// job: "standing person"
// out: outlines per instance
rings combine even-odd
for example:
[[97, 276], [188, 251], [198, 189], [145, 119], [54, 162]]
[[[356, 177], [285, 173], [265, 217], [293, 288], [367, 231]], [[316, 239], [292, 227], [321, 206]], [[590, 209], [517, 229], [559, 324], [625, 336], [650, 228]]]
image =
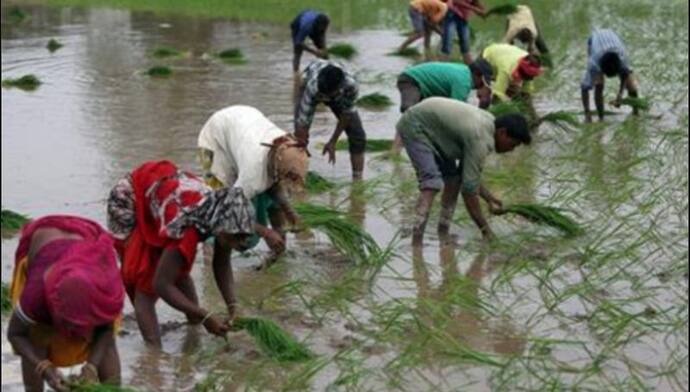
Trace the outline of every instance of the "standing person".
[[[198, 145], [207, 183], [214, 188], [237, 187], [243, 190], [245, 196], [253, 202], [259, 235], [254, 235], [248, 246], [253, 248], [258, 242], [260, 235], [270, 240], [272, 237], [266, 227], [270, 221], [273, 229], [285, 240], [283, 228], [285, 219], [294, 226], [298, 224], [298, 216], [288, 201], [287, 194], [303, 189], [308, 168], [308, 158], [305, 145], [300, 143], [291, 135], [279, 128], [254, 107], [238, 105], [228, 107], [218, 111], [211, 116], [200, 132], [198, 139]], [[264, 266], [270, 266], [281, 254], [273, 252], [264, 262]]]
[[15, 352], [20, 355], [24, 386], [27, 391], [44, 391], [44, 380], [56, 391], [70, 390], [58, 368], [85, 363], [81, 370], [80, 379], [84, 382], [120, 383], [120, 361], [115, 341], [115, 324], [121, 313], [124, 301], [124, 292], [112, 238], [100, 225], [87, 219], [71, 216], [54, 215], [41, 218], [31, 222], [23, 227], [15, 257], [15, 263], [10, 293], [13, 309], [8, 328], [8, 339]]
[[411, 0], [409, 10], [409, 15], [413, 30], [398, 50], [401, 52], [414, 42], [423, 37], [425, 54], [427, 61], [430, 57], [430, 51], [432, 30], [442, 35], [439, 25], [444, 19], [447, 12], [447, 6], [443, 0]]
[[443, 188], [441, 212], [438, 229], [440, 235], [447, 234], [453, 217], [458, 197], [461, 192], [468, 212], [485, 239], [491, 239], [493, 234], [481, 211], [479, 196], [486, 201], [492, 213], [499, 213], [502, 209], [502, 202], [491, 194], [481, 183], [481, 174], [485, 159], [491, 153], [508, 153], [521, 144], [530, 145], [531, 139], [526, 119], [521, 115], [515, 114], [507, 115], [496, 118], [488, 112], [465, 103], [445, 98], [434, 97], [426, 100], [408, 110], [398, 122], [397, 127], [418, 179], [420, 192], [416, 208], [416, 218], [413, 230], [413, 246], [421, 245], [431, 207], [436, 194]]
[[[638, 87], [630, 65], [625, 46], [617, 34], [611, 30], [605, 29], [598, 29], [593, 31], [588, 40], [588, 53], [587, 68], [581, 86], [581, 94], [587, 123], [592, 121], [589, 98], [589, 92], [594, 86], [595, 92], [595, 103], [599, 120], [603, 121], [604, 111], [604, 99], [603, 94], [605, 81], [605, 77], [619, 77], [620, 85], [616, 99], [611, 104], [616, 107], [620, 106], [623, 92], [626, 88], [630, 97], [638, 97]], [[638, 115], [638, 110], [634, 108], [634, 114]]]
[[323, 155], [328, 154], [329, 163], [335, 163], [335, 145], [343, 131], [347, 134], [348, 140], [353, 179], [358, 180], [362, 178], [365, 159], [364, 154], [366, 146], [366, 134], [355, 105], [358, 94], [358, 83], [352, 74], [346, 71], [342, 65], [332, 61], [314, 60], [305, 70], [303, 74], [303, 81], [300, 87], [299, 98], [295, 110], [295, 135], [299, 141], [308, 144], [309, 138], [309, 132], [317, 105], [322, 102], [329, 107], [338, 120], [336, 127], [331, 138], [323, 148]]
[[534, 18], [530, 8], [525, 5], [518, 5], [516, 12], [507, 16], [505, 37], [503, 42], [513, 45], [516, 39], [526, 45], [529, 53], [543, 55], [549, 52]]
[[[291, 26], [293, 45], [293, 71], [296, 75], [299, 72], [302, 54], [306, 51], [320, 58], [327, 59], [328, 57], [326, 38], [326, 32], [330, 23], [329, 17], [325, 14], [312, 10], [306, 10], [301, 13], [292, 21]], [[314, 47], [310, 47], [305, 42], [308, 37], [312, 40]]]
[[[490, 83], [492, 79], [492, 71], [490, 65], [485, 61], [480, 59], [468, 66], [464, 64], [454, 63], [434, 62], [417, 65], [408, 68], [399, 76], [397, 84], [401, 97], [401, 113], [405, 112], [411, 107], [427, 98], [434, 97], [442, 97], [449, 98], [464, 102], [468, 100], [471, 90], [476, 88], [480, 108], [487, 108], [490, 104], [491, 96]], [[402, 146], [400, 135], [396, 133], [394, 144], [394, 152], [398, 154]]]
[[[159, 296], [168, 304], [186, 315], [189, 321], [202, 324], [209, 333], [224, 337], [236, 312], [236, 299], [230, 258], [232, 249], [243, 249], [249, 236], [254, 232], [251, 205], [240, 188], [225, 188], [213, 190], [200, 179], [179, 169], [170, 161], [152, 161], [145, 163], [120, 180], [111, 191], [107, 204], [108, 226], [115, 238], [122, 265], [122, 280], [134, 307], [136, 319], [145, 342], [156, 347], [161, 347], [160, 331], [155, 306]], [[196, 256], [197, 244], [211, 236], [215, 236], [213, 259], [212, 263], [215, 280], [223, 298], [230, 318], [224, 318], [201, 307], [190, 274]], [[276, 236], [275, 242], [281, 243], [281, 236]]]
[[537, 57], [528, 53], [524, 50], [509, 44], [492, 44], [485, 48], [482, 54], [481, 58], [485, 60], [491, 65], [495, 81], [492, 85], [492, 91], [494, 98], [500, 101], [506, 101], [516, 98], [522, 98], [528, 101], [533, 91], [532, 80], [542, 73], [541, 63]]
[[447, 59], [450, 55], [452, 47], [452, 27], [455, 26], [457, 32], [460, 48], [465, 64], [471, 64], [473, 61], [470, 52], [470, 35], [469, 20], [474, 13], [482, 16], [486, 16], [486, 10], [483, 4], [478, 0], [446, 0], [448, 6], [448, 10], [443, 27], [441, 51]]

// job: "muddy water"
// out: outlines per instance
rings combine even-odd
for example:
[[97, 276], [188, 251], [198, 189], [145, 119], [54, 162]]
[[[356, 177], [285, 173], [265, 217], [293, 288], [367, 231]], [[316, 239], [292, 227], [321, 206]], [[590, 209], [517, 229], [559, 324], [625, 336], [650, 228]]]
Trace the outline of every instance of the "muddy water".
[[[562, 1], [558, 13], [551, 2], [533, 2], [560, 66], [538, 84], [537, 111], [578, 110], [578, 83], [584, 62], [583, 45], [589, 26], [615, 25], [632, 47], [633, 63], [642, 83], [642, 94], [656, 100], [651, 115], [629, 120], [625, 108], [606, 125], [568, 131], [543, 126], [534, 146], [490, 161], [486, 180], [506, 202], [540, 201], [574, 209], [589, 233], [576, 241], [562, 241], [557, 234], [514, 219], [493, 218], [492, 225], [507, 243], [489, 251], [481, 247], [477, 231], [460, 206], [453, 231], [457, 243], [443, 246], [430, 228], [425, 249], [414, 251], [404, 234], [408, 232], [415, 195], [414, 175], [408, 162], [393, 163], [370, 155], [365, 189], [348, 188], [312, 198], [347, 211], [384, 246], [402, 229], [403, 238], [394, 244], [395, 254], [371, 283], [320, 237], [290, 238], [291, 249], [283, 263], [264, 273], [254, 271], [265, 248], [233, 258], [243, 312], [272, 318], [307, 342], [320, 357], [307, 365], [282, 367], [266, 360], [244, 334], [232, 335], [229, 345], [183, 323], [180, 314], [161, 303], [158, 310], [165, 327], [163, 354], [144, 349], [127, 303], [124, 335], [118, 340], [125, 384], [147, 390], [190, 390], [203, 381], [215, 380], [224, 389], [304, 389], [503, 390], [577, 386], [596, 390], [635, 389], [687, 390], [687, 368], [687, 175], [688, 73], [687, 4], [673, 2], [656, 8], [648, 1], [635, 2], [641, 13], [630, 13], [622, 2], [606, 1], [599, 12], [588, 12]], [[104, 222], [104, 197], [116, 179], [144, 160], [166, 158], [196, 171], [196, 135], [212, 112], [231, 104], [255, 105], [279, 125], [290, 130], [292, 81], [287, 25], [214, 19], [107, 8], [24, 6], [32, 18], [19, 25], [7, 23], [3, 4], [2, 47], [2, 78], [34, 73], [45, 83], [36, 92], [2, 89], [2, 206], [36, 216], [51, 213], [75, 213]], [[349, 63], [361, 82], [361, 93], [380, 92], [398, 100], [395, 77], [410, 61], [385, 55], [400, 42], [395, 8], [378, 5], [379, 23], [367, 29], [350, 30], [345, 17], [329, 40], [350, 42], [364, 53]], [[328, 166], [316, 147], [327, 138], [335, 122], [323, 111], [315, 118], [312, 169], [331, 179], [347, 181], [350, 172], [346, 153], [339, 152], [337, 165]], [[204, 307], [223, 309], [203, 251], [193, 273]], [[398, 115], [396, 107], [380, 112], [360, 111], [371, 138], [391, 138]], [[21, 390], [19, 363], [7, 344], [3, 317], [2, 352], [2, 389]], [[249, 64], [229, 67], [207, 54], [230, 47], [242, 47]], [[171, 46], [190, 52], [181, 59], [155, 60], [147, 54], [157, 46]], [[8, 282], [16, 239], [2, 241], [2, 280]], [[497, 39], [500, 22], [479, 24], [478, 45]], [[170, 65], [175, 73], [165, 80], [150, 79], [143, 72], [156, 63]], [[66, 45], [51, 55], [44, 47], [50, 37]], [[624, 317], [647, 311], [657, 317]]]

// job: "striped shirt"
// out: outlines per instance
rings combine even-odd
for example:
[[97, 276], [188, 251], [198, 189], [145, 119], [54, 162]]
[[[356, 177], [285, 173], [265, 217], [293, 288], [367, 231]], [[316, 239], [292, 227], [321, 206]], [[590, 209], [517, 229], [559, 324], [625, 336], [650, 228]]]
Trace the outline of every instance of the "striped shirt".
[[584, 92], [593, 88], [594, 81], [602, 75], [600, 63], [603, 56], [608, 53], [615, 53], [619, 55], [624, 72], [628, 73], [632, 72], [625, 47], [622, 41], [616, 33], [608, 29], [596, 29], [592, 34], [588, 40], [588, 56], [587, 69], [583, 78], [581, 87]]
[[[333, 110], [342, 114], [350, 114], [355, 112], [355, 102], [358, 96], [358, 85], [353, 75], [346, 71], [342, 65], [334, 61], [320, 60], [315, 60], [307, 66], [303, 73], [303, 93], [295, 114], [295, 127], [309, 129], [312, 123], [316, 108], [319, 103], [324, 103], [333, 109]], [[327, 96], [319, 92], [318, 87], [318, 77], [321, 71], [328, 65], [332, 65], [342, 69], [345, 74], [345, 78], [343, 84], [336, 95], [332, 97]]]

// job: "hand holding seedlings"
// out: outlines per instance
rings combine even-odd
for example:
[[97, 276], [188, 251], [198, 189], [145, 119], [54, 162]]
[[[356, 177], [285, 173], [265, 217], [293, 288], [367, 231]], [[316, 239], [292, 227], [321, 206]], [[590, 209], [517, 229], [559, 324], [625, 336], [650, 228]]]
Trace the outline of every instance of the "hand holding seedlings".
[[329, 163], [334, 165], [336, 161], [336, 152], [335, 143], [329, 142], [324, 146], [322, 153], [322, 155], [324, 155], [328, 154], [328, 161]]

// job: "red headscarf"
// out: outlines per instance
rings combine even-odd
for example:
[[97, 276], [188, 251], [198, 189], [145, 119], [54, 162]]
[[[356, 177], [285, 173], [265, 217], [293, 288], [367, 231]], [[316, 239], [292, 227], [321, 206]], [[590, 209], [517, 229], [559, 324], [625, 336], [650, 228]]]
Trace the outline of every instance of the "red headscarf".
[[523, 75], [528, 77], [533, 78], [540, 75], [543, 71], [540, 64], [538, 62], [534, 62], [529, 59], [529, 56], [525, 56], [519, 61], [518, 65], [513, 72], [512, 76], [514, 81], [518, 82], [523, 80]]
[[32, 234], [38, 229], [50, 227], [77, 234], [85, 238], [70, 246], [60, 259], [55, 261], [44, 278], [46, 300], [54, 326], [60, 333], [70, 336], [87, 337], [95, 327], [112, 323], [121, 313], [124, 302], [124, 288], [117, 264], [113, 241], [109, 233], [100, 227], [97, 223], [81, 218], [69, 216], [50, 216], [32, 222], [24, 227], [16, 256], [21, 256], [28, 248]]

